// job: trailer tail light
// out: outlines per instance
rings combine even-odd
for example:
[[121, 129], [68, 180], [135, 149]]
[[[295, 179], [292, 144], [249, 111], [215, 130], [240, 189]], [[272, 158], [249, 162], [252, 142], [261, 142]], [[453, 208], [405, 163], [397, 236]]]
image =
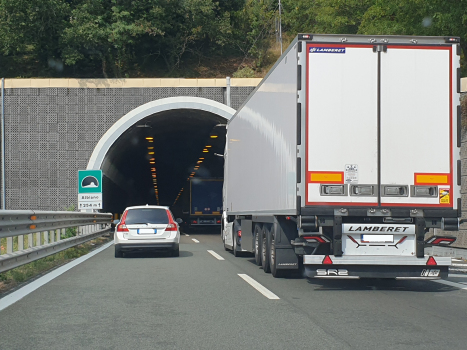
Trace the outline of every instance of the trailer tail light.
[[219, 224], [221, 223], [221, 220], [217, 220], [216, 223]]
[[429, 266], [433, 266], [437, 265], [437, 263], [434, 258], [435, 257], [430, 256], [428, 260], [427, 261], [426, 265]]
[[328, 265], [333, 264], [333, 263], [330, 257], [327, 254], [323, 260], [322, 264], [326, 264]]
[[438, 190], [437, 186], [413, 186], [411, 195], [415, 197], [437, 197], [438, 195]]
[[369, 185], [353, 185], [352, 187], [351, 185], [351, 190], [350, 192], [352, 196], [372, 196], [375, 194], [374, 187], [375, 186]]
[[192, 222], [193, 224], [197, 224], [197, 220], [193, 220]]
[[399, 197], [400, 196], [408, 196], [408, 187], [406, 186], [397, 186], [385, 185], [387, 186], [383, 186], [383, 195], [386, 196], [392, 197], [393, 196]]
[[425, 241], [425, 244], [430, 245], [434, 245], [445, 246], [453, 244], [456, 240], [456, 237], [448, 236], [443, 237], [437, 236], [432, 236]]
[[320, 188], [321, 195], [327, 196], [338, 195], [342, 196], [347, 194], [346, 193], [345, 189], [346, 189], [345, 185], [321, 185]]
[[304, 236], [303, 238], [308, 242], [312, 242], [312, 243], [316, 242], [321, 243], [329, 243], [330, 241], [329, 239], [323, 236], [317, 235], [313, 235], [315, 236]]

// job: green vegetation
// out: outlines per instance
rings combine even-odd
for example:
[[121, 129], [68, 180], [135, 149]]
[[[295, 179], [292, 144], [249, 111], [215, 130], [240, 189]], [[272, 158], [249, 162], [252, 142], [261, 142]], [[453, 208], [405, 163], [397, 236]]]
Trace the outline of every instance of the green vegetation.
[[5, 292], [15, 287], [20, 283], [24, 282], [58, 266], [62, 265], [72, 260], [88, 253], [97, 247], [109, 241], [109, 237], [100, 237], [94, 240], [49, 256], [18, 267], [0, 274], [0, 294]]
[[[240, 77], [263, 76], [279, 55], [277, 39], [278, 0], [0, 0], [0, 77], [70, 77], [93, 78], [158, 77], [223, 77], [227, 75]], [[299, 32], [320, 33], [461, 36], [463, 52], [467, 51], [467, 0], [446, 1], [442, 0], [283, 0], [282, 27], [284, 35], [284, 47]], [[463, 77], [467, 73], [466, 56], [462, 54]]]

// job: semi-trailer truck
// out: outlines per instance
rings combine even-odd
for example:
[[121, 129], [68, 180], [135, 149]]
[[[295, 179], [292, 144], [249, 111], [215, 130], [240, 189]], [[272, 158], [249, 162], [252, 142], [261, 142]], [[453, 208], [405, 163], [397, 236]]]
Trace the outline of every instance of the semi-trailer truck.
[[190, 193], [189, 216], [189, 229], [212, 227], [221, 227], [222, 203], [222, 196], [223, 180], [216, 178], [190, 178]]
[[257, 264], [276, 277], [301, 269], [309, 278], [362, 278], [433, 279], [447, 277], [451, 258], [425, 255], [425, 247], [452, 244], [456, 238], [445, 234], [428, 237], [435, 227], [449, 232], [458, 230], [461, 216], [460, 109], [460, 42], [458, 37], [331, 35], [299, 34], [262, 81], [228, 122], [225, 154], [222, 238], [226, 249], [232, 250], [236, 256], [245, 252], [253, 253]]

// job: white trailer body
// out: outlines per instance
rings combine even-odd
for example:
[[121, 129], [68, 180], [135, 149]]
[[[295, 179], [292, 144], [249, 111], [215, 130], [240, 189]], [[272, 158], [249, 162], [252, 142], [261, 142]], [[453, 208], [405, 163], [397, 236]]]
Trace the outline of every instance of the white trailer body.
[[275, 275], [283, 271], [298, 268], [302, 260], [309, 277], [336, 278], [384, 277], [397, 278], [438, 278], [446, 276], [451, 258], [435, 258], [425, 256], [424, 247], [435, 244], [451, 244], [455, 239], [451, 237], [435, 237], [426, 242], [425, 235], [429, 228], [458, 230], [461, 213], [460, 176], [460, 96], [459, 39], [454, 37], [318, 35], [303, 34], [298, 36], [228, 124], [224, 187], [225, 227], [234, 227], [222, 233], [227, 248], [255, 253], [257, 262]]

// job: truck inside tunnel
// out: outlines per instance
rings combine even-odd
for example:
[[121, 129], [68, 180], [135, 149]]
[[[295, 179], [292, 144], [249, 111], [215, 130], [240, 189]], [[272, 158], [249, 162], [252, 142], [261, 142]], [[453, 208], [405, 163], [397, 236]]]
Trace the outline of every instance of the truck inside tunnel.
[[216, 114], [205, 111], [192, 109], [173, 109], [151, 115], [139, 121], [126, 130], [113, 144], [109, 149], [102, 164], [103, 178], [103, 212], [109, 212], [120, 215], [127, 206], [148, 204], [169, 206], [176, 217], [181, 217], [185, 206], [189, 205], [188, 190], [190, 177], [199, 178], [215, 178], [222, 179], [224, 161], [223, 157], [225, 144], [226, 119]]

